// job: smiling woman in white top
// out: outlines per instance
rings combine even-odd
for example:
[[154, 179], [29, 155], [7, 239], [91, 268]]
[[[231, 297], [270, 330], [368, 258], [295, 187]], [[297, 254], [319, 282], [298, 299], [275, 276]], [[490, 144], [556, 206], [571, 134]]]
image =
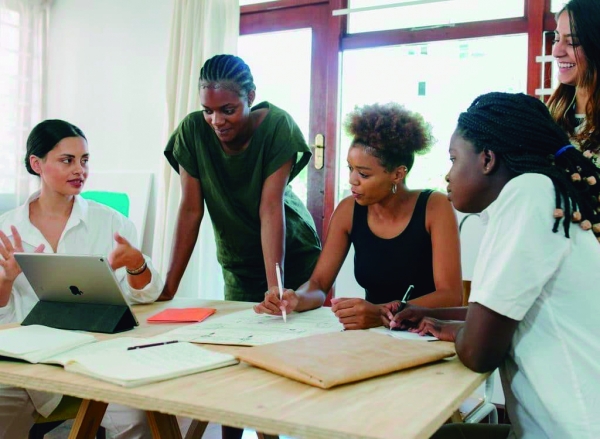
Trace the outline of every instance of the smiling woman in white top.
[[481, 212], [481, 218], [487, 225], [477, 260], [468, 309], [416, 309], [410, 306], [394, 317], [391, 325], [408, 326], [409, 321], [418, 326], [413, 331], [423, 334], [431, 333], [442, 340], [454, 341], [457, 354], [466, 366], [476, 371], [487, 372], [499, 367], [506, 399], [506, 406], [512, 426], [461, 424], [443, 427], [433, 438], [521, 438], [596, 439], [600, 437], [600, 339], [596, 336], [600, 306], [600, 244], [600, 172], [589, 159], [569, 143], [567, 135], [553, 121], [545, 105], [539, 99], [521, 94], [491, 93], [477, 98], [466, 112], [461, 114], [450, 144], [451, 169], [447, 177], [449, 197], [457, 210], [467, 213]]
[[557, 23], [552, 54], [557, 61], [559, 85], [548, 101], [550, 112], [556, 121], [569, 135], [573, 144], [577, 146], [600, 167], [600, 82], [599, 78], [600, 70], [600, 2], [596, 0], [570, 0], [556, 15]]
[[[70, 123], [60, 120], [46, 120], [35, 127], [28, 138], [25, 165], [29, 172], [40, 177], [41, 189], [32, 195], [24, 205], [0, 217], [0, 324], [21, 322], [36, 304], [37, 297], [13, 257], [14, 252], [43, 252], [50, 253], [107, 255], [129, 303], [147, 303], [155, 301], [163, 287], [163, 282], [148, 258], [137, 249], [137, 236], [134, 224], [115, 210], [79, 196], [87, 179], [89, 154], [87, 141], [82, 131]], [[48, 416], [56, 407], [63, 396], [9, 387], [0, 387], [0, 438], [25, 437], [33, 423], [35, 412]], [[151, 437], [144, 412], [110, 404], [102, 424], [116, 438], [142, 438]]]

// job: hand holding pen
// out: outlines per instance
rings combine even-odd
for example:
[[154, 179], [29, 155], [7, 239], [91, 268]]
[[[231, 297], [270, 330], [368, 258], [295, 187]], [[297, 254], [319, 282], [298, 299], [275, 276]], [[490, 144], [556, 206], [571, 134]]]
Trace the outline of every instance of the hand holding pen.
[[[283, 299], [283, 285], [281, 275], [281, 271], [280, 267], [278, 263], [275, 264], [275, 265], [277, 281], [278, 283], [279, 295], [280, 303]], [[280, 307], [284, 322], [288, 321], [287, 320], [287, 315], [285, 305], [281, 306]]]
[[390, 329], [392, 329], [397, 326], [398, 326], [398, 322], [394, 319], [394, 315], [397, 315], [402, 312], [403, 309], [407, 307], [408, 303], [407, 302], [409, 299], [411, 291], [414, 287], [414, 285], [410, 285], [407, 289], [402, 299], [395, 310], [389, 311], [387, 316], [390, 322]]

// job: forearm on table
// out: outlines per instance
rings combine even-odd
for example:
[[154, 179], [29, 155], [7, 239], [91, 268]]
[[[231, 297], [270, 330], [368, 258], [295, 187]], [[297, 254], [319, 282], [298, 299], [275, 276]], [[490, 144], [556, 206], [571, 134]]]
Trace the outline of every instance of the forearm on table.
[[451, 289], [439, 289], [433, 292], [409, 301], [411, 304], [429, 308], [443, 308], [459, 306], [462, 302], [462, 291], [455, 291]]
[[296, 294], [299, 301], [295, 311], [304, 311], [317, 308], [323, 305], [327, 294], [318, 283], [311, 279], [296, 290]]
[[[468, 307], [453, 307], [451, 308], [436, 308], [432, 309], [427, 312], [427, 317], [435, 318], [441, 320], [448, 320], [465, 321]], [[410, 303], [413, 304], [412, 300]]]

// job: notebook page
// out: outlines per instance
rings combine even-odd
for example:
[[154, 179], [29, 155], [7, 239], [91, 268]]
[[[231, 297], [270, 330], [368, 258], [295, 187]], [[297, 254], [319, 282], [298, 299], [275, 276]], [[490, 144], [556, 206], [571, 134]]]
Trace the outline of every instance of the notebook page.
[[95, 336], [85, 333], [52, 328], [40, 325], [30, 325], [28, 326], [21, 326], [0, 331], [0, 355], [4, 355], [9, 357], [22, 359], [34, 363], [43, 361], [44, 359], [57, 353], [65, 351], [84, 344], [96, 342]]
[[228, 354], [210, 351], [189, 343], [181, 342], [132, 350], [115, 350], [108, 352], [99, 352], [83, 355], [66, 362], [65, 369], [83, 374], [124, 386], [130, 387], [235, 364], [238, 362], [234, 356]]
[[383, 327], [378, 327], [369, 329], [370, 331], [375, 332], [395, 338], [400, 339], [407, 340], [428, 341], [439, 340], [435, 337], [430, 335], [422, 336], [418, 334], [407, 331], [401, 330], [391, 330], [387, 328]]
[[127, 350], [128, 347], [150, 342], [146, 339], [143, 339], [131, 337], [119, 337], [77, 347], [64, 352], [59, 353], [45, 359], [44, 363], [65, 365], [69, 360], [74, 360], [80, 357], [92, 354], [102, 353], [104, 355], [109, 355], [114, 352], [121, 352]]

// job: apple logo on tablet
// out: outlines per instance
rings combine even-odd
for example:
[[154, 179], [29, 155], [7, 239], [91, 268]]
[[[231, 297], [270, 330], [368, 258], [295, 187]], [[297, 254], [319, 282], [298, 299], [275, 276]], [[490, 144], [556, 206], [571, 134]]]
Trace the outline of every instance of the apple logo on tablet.
[[76, 286], [70, 286], [69, 288], [72, 294], [76, 296], [83, 295], [83, 291], [82, 291]]

